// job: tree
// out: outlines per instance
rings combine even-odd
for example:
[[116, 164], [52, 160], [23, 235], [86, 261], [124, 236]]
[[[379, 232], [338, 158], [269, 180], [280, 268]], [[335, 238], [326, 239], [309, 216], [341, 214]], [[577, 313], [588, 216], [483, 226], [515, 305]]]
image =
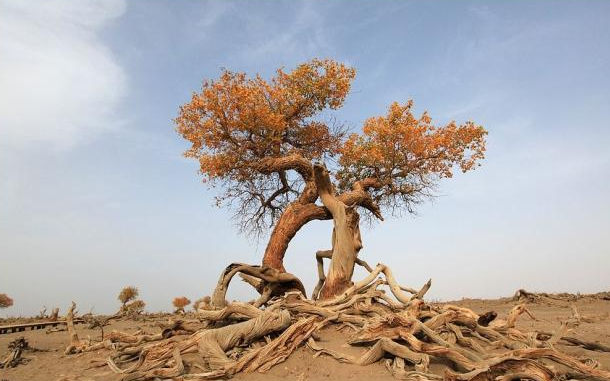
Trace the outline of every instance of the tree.
[[[335, 61], [315, 59], [298, 66], [289, 73], [280, 68], [270, 81], [224, 70], [219, 79], [203, 82], [202, 92], [193, 94], [191, 101], [182, 106], [175, 121], [178, 133], [192, 144], [184, 156], [198, 160], [204, 182], [222, 186], [223, 191], [217, 198], [217, 206], [228, 205], [233, 206], [242, 231], [260, 233], [272, 229], [263, 258], [263, 266], [284, 271], [283, 259], [290, 241], [303, 226], [312, 220], [328, 220], [334, 217], [331, 209], [323, 199], [323, 205], [315, 204], [320, 194], [319, 180], [327, 176], [327, 199], [344, 205], [347, 224], [338, 224], [347, 230], [338, 233], [336, 217], [332, 250], [317, 253], [319, 263], [325, 258], [331, 258], [329, 277], [321, 277], [321, 296], [326, 297], [339, 293], [349, 285], [357, 255], [362, 246], [359, 226], [360, 212], [382, 221], [382, 210], [399, 215], [402, 211], [413, 212], [416, 205], [431, 197], [440, 179], [451, 177], [456, 167], [465, 172], [475, 168], [484, 156], [486, 130], [470, 121], [460, 125], [453, 122], [441, 127], [431, 125], [431, 119], [425, 111], [418, 119], [412, 113], [413, 102], [391, 104], [386, 115], [368, 119], [364, 123], [362, 134], [354, 133], [347, 135], [345, 129], [328, 116], [329, 111], [342, 107], [355, 75], [355, 70]], [[313, 169], [316, 163], [329, 163], [328, 173], [316, 179]], [[347, 249], [334, 247], [338, 243], [345, 244], [349, 241], [353, 247]], [[340, 235], [351, 235], [351, 240], [335, 239]], [[341, 250], [341, 259], [335, 256]]]
[[187, 297], [181, 296], [183, 297], [177, 297], [173, 299], [172, 303], [175, 308], [175, 313], [184, 313], [184, 307], [185, 307], [191, 303], [191, 302]]
[[137, 287], [130, 286], [123, 288], [117, 298], [121, 301], [122, 305], [118, 312], [115, 316], [124, 316], [129, 315], [133, 316], [141, 314], [144, 310], [146, 303], [139, 299], [135, 299], [139, 296], [139, 291]]
[[139, 294], [139, 291], [137, 287], [132, 286], [128, 286], [128, 287], [123, 288], [118, 296], [119, 302], [120, 300], [123, 306], [123, 307], [129, 302], [136, 299]]
[[6, 294], [0, 294], [0, 308], [7, 308], [13, 306], [14, 300]]

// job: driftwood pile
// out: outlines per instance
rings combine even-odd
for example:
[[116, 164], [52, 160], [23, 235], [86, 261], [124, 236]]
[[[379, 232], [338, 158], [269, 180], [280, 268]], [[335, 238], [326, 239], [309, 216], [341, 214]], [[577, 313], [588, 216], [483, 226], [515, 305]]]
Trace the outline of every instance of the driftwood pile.
[[[330, 356], [339, 361], [363, 366], [382, 360], [396, 379], [416, 381], [439, 380], [463, 381], [558, 380], [610, 380], [610, 372], [601, 369], [594, 360], [573, 357], [559, 351], [555, 346], [566, 334], [571, 322], [566, 322], [554, 332], [523, 332], [514, 325], [521, 314], [531, 314], [523, 302], [512, 309], [505, 320], [497, 319], [494, 312], [479, 315], [471, 310], [451, 305], [435, 306], [422, 301], [430, 285], [430, 281], [419, 290], [402, 287], [395, 280], [390, 269], [382, 264], [377, 265], [365, 279], [354, 284], [338, 297], [316, 301], [308, 299], [299, 291], [288, 291], [279, 297], [265, 290], [282, 288], [282, 283], [294, 282], [290, 275], [283, 273], [282, 279], [274, 283], [274, 273], [263, 268], [234, 264], [224, 270], [211, 303], [202, 303], [195, 320], [176, 320], [157, 334], [110, 332], [102, 342], [93, 343], [79, 339], [72, 324], [68, 324], [71, 341], [65, 353], [75, 353], [105, 348], [113, 350], [101, 365], [107, 365], [115, 372], [123, 375], [123, 381], [168, 379], [177, 380], [203, 380], [228, 377], [239, 372], [263, 372], [283, 361], [300, 346], [307, 346], [314, 356]], [[254, 303], [226, 303], [224, 297], [227, 275], [233, 276], [242, 270], [247, 282], [258, 286], [264, 298]], [[347, 343], [365, 348], [360, 356], [353, 357], [325, 348], [316, 332], [331, 325], [351, 331]], [[446, 364], [445, 374], [439, 375], [430, 372], [430, 363]], [[73, 318], [74, 305], [68, 313], [68, 322]], [[573, 343], [582, 346], [592, 343]], [[387, 285], [391, 293], [383, 291]]]

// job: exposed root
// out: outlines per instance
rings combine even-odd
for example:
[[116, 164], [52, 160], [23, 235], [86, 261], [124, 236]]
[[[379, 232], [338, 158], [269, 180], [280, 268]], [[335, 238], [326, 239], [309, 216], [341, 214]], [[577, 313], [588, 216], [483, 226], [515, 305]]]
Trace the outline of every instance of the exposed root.
[[527, 310], [526, 303], [520, 303], [511, 309], [505, 322], [497, 320], [492, 323], [493, 326], [500, 326], [504, 328], [514, 328], [516, 324], [518, 317], [525, 313], [532, 319], [537, 320], [528, 308]]
[[414, 381], [439, 381], [443, 379], [443, 377], [434, 374], [416, 371], [409, 371], [405, 370], [405, 362], [403, 358], [399, 357], [395, 357], [394, 360], [386, 360], [385, 364], [387, 369], [391, 372], [394, 377], [399, 380]]
[[[610, 374], [593, 361], [572, 357], [556, 349], [559, 343], [581, 346], [588, 349], [605, 351], [610, 349], [602, 344], [581, 341], [566, 334], [579, 323], [577, 310], [555, 333], [521, 331], [517, 327], [517, 318], [523, 314], [533, 316], [524, 303], [520, 303], [510, 311], [506, 320], [496, 320], [497, 313], [493, 311], [480, 315], [469, 309], [452, 305], [429, 305], [422, 299], [430, 287], [430, 281], [418, 290], [399, 285], [388, 267], [382, 264], [377, 265], [366, 278], [353, 284], [334, 298], [323, 300], [310, 300], [300, 291], [289, 291], [278, 297], [266, 290], [294, 280], [290, 274], [280, 275], [266, 268], [234, 264], [223, 272], [211, 303], [200, 306], [196, 315], [199, 320], [179, 320], [171, 322], [157, 334], [110, 332], [104, 342], [93, 344], [79, 340], [72, 324], [68, 324], [71, 338], [70, 352], [87, 351], [94, 347], [115, 349], [107, 360], [107, 365], [125, 381], [173, 379], [185, 381], [230, 377], [239, 372], [264, 372], [285, 360], [300, 346], [306, 343], [316, 356], [329, 356], [339, 361], [364, 366], [381, 360], [396, 379], [411, 381], [501, 381], [524, 380], [547, 381], [567, 379], [608, 380]], [[353, 357], [325, 347], [316, 339], [318, 330], [331, 325], [349, 332], [348, 344], [364, 347], [362, 353]], [[230, 278], [237, 274], [267, 297], [264, 303], [225, 303], [225, 294]], [[449, 365], [443, 375], [431, 374], [429, 364], [433, 360]], [[69, 322], [73, 317], [73, 305], [68, 314]], [[386, 293], [381, 287], [388, 285], [390, 292]], [[548, 362], [560, 364], [557, 368], [551, 367]]]
[[26, 358], [22, 357], [23, 351], [30, 349], [28, 341], [24, 337], [20, 337], [9, 343], [8, 348], [10, 352], [6, 358], [2, 361], [0, 361], [0, 369], [12, 368], [17, 366], [20, 364], [26, 364], [29, 360]]
[[55, 307], [57, 308], [54, 308], [48, 318], [49, 320], [53, 322], [58, 320], [59, 314], [59, 308]]
[[555, 373], [543, 364], [528, 359], [508, 357], [510, 358], [499, 358], [491, 360], [484, 366], [467, 373], [459, 374], [449, 370], [445, 371], [444, 381], [507, 381], [520, 380], [551, 381], [555, 380]]
[[570, 344], [571, 345], [579, 346], [586, 349], [595, 351], [606, 352], [610, 352], [610, 346], [602, 344], [598, 342], [594, 342], [584, 341], [577, 338], [571, 337], [562, 337], [561, 340]]
[[302, 343], [310, 338], [314, 331], [315, 331], [325, 324], [324, 322], [318, 323], [316, 317], [310, 317], [296, 322], [289, 327], [277, 338], [258, 350], [250, 352], [239, 361], [235, 368], [236, 371], [253, 372], [257, 370], [263, 372], [268, 370], [278, 363], [282, 362]]
[[223, 308], [226, 304], [225, 298], [229, 283], [236, 274], [240, 273], [250, 277], [249, 279], [256, 278], [261, 280], [257, 289], [261, 294], [261, 298], [254, 304], [258, 307], [264, 305], [272, 295], [280, 295], [289, 290], [295, 289], [305, 294], [305, 290], [301, 282], [296, 276], [268, 267], [264, 267], [239, 263], [232, 263], [222, 272], [211, 300], [211, 305], [216, 308]]
[[68, 311], [66, 318], [66, 324], [70, 339], [70, 342], [66, 349], [64, 353], [68, 355], [71, 354], [80, 353], [85, 351], [85, 349], [89, 347], [91, 343], [88, 341], [83, 341], [79, 339], [73, 323], [74, 315], [74, 311], [76, 307], [75, 301], [72, 304]]
[[87, 340], [80, 340], [76, 331], [73, 323], [74, 317], [74, 312], [76, 305], [73, 301], [72, 304], [68, 311], [66, 318], [66, 325], [70, 338], [69, 344], [65, 350], [64, 354], [68, 355], [85, 352], [93, 351], [105, 348], [109, 349], [114, 347], [112, 340], [107, 340], [96, 343], [92, 343], [91, 339]]
[[203, 319], [210, 321], [217, 321], [226, 319], [230, 317], [237, 318], [254, 318], [259, 316], [262, 312], [259, 308], [257, 308], [250, 304], [234, 302], [219, 310], [202, 310], [198, 311], [198, 316]]

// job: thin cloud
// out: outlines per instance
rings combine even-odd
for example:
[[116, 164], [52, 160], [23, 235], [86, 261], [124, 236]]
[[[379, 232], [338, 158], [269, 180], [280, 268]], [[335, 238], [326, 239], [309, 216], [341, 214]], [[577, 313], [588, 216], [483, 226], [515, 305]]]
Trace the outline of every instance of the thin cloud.
[[126, 91], [126, 75], [100, 37], [103, 27], [124, 13], [126, 4], [121, 0], [101, 1], [34, 1], [4, 0], [0, 3], [0, 81], [0, 143], [5, 146], [26, 147], [33, 143], [41, 143], [54, 148], [65, 148], [117, 127], [116, 110]]
[[295, 13], [293, 18], [287, 22], [288, 28], [278, 30], [271, 33], [266, 29], [270, 26], [262, 22], [255, 22], [250, 25], [254, 32], [259, 32], [261, 36], [270, 34], [272, 37], [266, 37], [263, 43], [254, 45], [244, 50], [243, 55], [244, 60], [249, 61], [256, 61], [265, 60], [270, 56], [280, 55], [284, 57], [290, 57], [301, 56], [310, 57], [314, 55], [320, 55], [330, 49], [326, 36], [324, 20], [324, 16], [318, 10], [316, 4], [310, 3], [303, 3], [300, 9]]

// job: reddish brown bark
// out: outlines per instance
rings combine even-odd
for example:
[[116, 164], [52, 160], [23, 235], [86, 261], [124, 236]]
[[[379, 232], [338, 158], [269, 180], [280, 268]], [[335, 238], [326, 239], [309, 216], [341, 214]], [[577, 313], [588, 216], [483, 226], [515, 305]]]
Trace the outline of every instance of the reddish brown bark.
[[278, 221], [273, 230], [268, 242], [263, 259], [263, 266], [271, 267], [284, 272], [283, 259], [289, 244], [299, 230], [307, 223], [316, 219], [320, 220], [331, 219], [332, 217], [325, 208], [320, 207], [312, 203], [304, 205], [295, 202], [286, 209]]
[[[332, 215], [326, 207], [319, 206], [315, 204], [315, 197], [311, 202], [304, 203], [297, 201], [290, 205], [282, 214], [275, 226], [271, 234], [263, 258], [262, 265], [274, 268], [281, 271], [285, 271], [283, 260], [290, 242], [301, 228], [307, 223], [314, 220], [329, 220], [333, 218]], [[374, 214], [381, 220], [383, 220], [376, 205], [372, 201], [369, 194], [359, 186], [355, 190], [342, 193], [336, 198], [347, 205], [359, 205], [370, 210]], [[360, 233], [358, 228], [357, 239], [360, 239]], [[315, 191], [315, 187], [312, 187], [312, 191]], [[307, 201], [311, 200], [310, 196]]]

